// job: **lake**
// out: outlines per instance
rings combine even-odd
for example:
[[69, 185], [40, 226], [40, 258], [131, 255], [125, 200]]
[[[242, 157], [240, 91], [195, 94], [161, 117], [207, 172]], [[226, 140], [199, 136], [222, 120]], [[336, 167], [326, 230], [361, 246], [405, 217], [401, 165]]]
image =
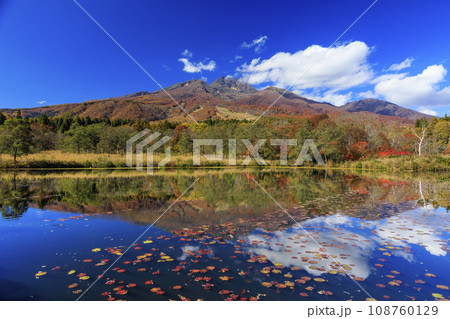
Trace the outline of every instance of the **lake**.
[[77, 171], [0, 173], [0, 300], [321, 300], [427, 300], [450, 299], [450, 261], [449, 252], [450, 224], [449, 207], [450, 189], [448, 176], [436, 175], [421, 176], [330, 170], [280, 169], [164, 171], [151, 176], [131, 171]]

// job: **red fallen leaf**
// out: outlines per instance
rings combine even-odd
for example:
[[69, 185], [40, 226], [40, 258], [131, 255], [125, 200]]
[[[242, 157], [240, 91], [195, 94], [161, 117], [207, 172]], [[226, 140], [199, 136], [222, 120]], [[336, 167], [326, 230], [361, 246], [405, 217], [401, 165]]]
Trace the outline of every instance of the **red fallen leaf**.
[[390, 296], [386, 295], [384, 295], [383, 298], [388, 299], [390, 299]]
[[384, 267], [384, 265], [380, 264], [375, 264], [376, 267]]
[[306, 281], [310, 281], [312, 279], [309, 277], [302, 277], [300, 278]]
[[51, 269], [54, 270], [52, 271], [59, 270], [61, 269], [61, 267], [57, 266]]
[[87, 259], [83, 260], [83, 262], [88, 263], [88, 262], [92, 262], [94, 260], [90, 259]]
[[376, 286], [380, 288], [384, 288], [387, 287], [383, 284], [377, 283]]
[[324, 291], [324, 294], [328, 296], [334, 295], [333, 294], [333, 293], [329, 291]]
[[123, 264], [131, 264], [131, 261], [124, 261]]
[[116, 271], [119, 273], [123, 273], [127, 271], [124, 269], [120, 269]]
[[220, 273], [221, 271], [223, 273], [228, 271], [228, 269], [227, 268], [224, 268], [220, 269]]
[[80, 289], [78, 290], [73, 291], [73, 294], [79, 294], [83, 291]]
[[203, 285], [204, 289], [208, 290], [212, 288], [214, 285], [209, 283], [207, 283]]
[[104, 292], [100, 294], [103, 296], [107, 296], [111, 294], [110, 292]]
[[108, 285], [111, 285], [115, 283], [115, 280], [109, 280], [105, 283]]
[[141, 272], [145, 272], [146, 270], [146, 268], [140, 268], [136, 271]]
[[136, 286], [136, 284], [134, 283], [130, 283], [126, 286], [129, 288], [137, 287]]
[[222, 290], [218, 293], [222, 295], [230, 294], [232, 292], [228, 290]]
[[105, 262], [105, 263], [110, 261], [108, 260], [110, 259], [102, 259], [101, 262]]
[[123, 281], [119, 281], [119, 284], [123, 284], [125, 282]]
[[86, 273], [81, 273], [76, 276], [81, 277], [87, 276], [86, 275]]
[[174, 288], [172, 289], [178, 290], [182, 289], [182, 286], [181, 285], [177, 285], [172, 287]]
[[160, 274], [160, 271], [158, 270], [156, 271], [151, 274], [156, 275]]
[[116, 299], [113, 297], [111, 297], [106, 300], [110, 301], [114, 301]]
[[243, 301], [247, 301], [247, 298], [245, 297], [241, 297], [240, 300]]
[[308, 297], [310, 296], [306, 293], [302, 292], [299, 294], [301, 297]]
[[161, 295], [165, 294], [165, 292], [161, 290], [160, 290], [156, 292], [157, 295]]
[[150, 285], [154, 284], [154, 281], [152, 280], [147, 281], [145, 283], [146, 285]]

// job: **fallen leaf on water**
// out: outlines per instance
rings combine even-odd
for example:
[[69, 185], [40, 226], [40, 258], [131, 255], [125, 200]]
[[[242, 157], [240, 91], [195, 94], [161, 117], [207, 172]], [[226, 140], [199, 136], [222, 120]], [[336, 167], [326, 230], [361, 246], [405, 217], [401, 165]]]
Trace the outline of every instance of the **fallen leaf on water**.
[[436, 285], [437, 288], [445, 290], [449, 290], [449, 287], [444, 285]]
[[47, 272], [40, 271], [34, 275], [37, 277], [43, 276], [47, 274]]
[[314, 278], [314, 281], [319, 282], [325, 282], [326, 280], [322, 278]]
[[75, 288], [79, 285], [76, 283], [74, 283], [68, 286], [69, 289]]
[[92, 252], [99, 252], [102, 250], [99, 248], [96, 248], [92, 249]]

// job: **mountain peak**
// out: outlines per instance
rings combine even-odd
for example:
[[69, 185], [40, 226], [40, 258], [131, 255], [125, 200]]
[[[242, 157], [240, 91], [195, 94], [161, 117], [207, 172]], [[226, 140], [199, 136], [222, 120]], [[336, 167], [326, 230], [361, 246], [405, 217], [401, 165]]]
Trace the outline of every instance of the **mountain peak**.
[[259, 91], [249, 84], [245, 82], [240, 79], [237, 79], [230, 77], [221, 76], [210, 85], [215, 91], [215, 92], [220, 94], [227, 93], [237, 92], [242, 93], [255, 93]]
[[364, 99], [347, 103], [340, 108], [344, 109], [350, 112], [360, 112], [364, 111], [378, 114], [406, 118], [413, 120], [420, 118], [431, 118], [432, 116], [399, 106], [396, 104], [386, 101], [373, 98]]

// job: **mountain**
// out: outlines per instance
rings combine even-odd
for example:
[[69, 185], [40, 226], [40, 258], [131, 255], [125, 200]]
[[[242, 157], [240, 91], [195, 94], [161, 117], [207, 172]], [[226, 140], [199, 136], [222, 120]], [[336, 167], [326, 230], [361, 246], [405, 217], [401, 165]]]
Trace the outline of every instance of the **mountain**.
[[364, 111], [382, 115], [392, 116], [414, 120], [425, 117], [426, 118], [432, 118], [432, 116], [399, 106], [393, 103], [377, 99], [370, 98], [352, 102], [347, 103], [340, 108], [350, 112], [360, 112]]
[[[55, 117], [72, 117], [76, 116], [96, 118], [125, 119], [151, 121], [168, 120], [185, 122], [190, 120], [186, 112], [198, 121], [211, 118], [216, 119], [255, 119], [264, 112], [266, 116], [277, 117], [308, 117], [320, 114], [325, 114], [336, 119], [358, 121], [378, 121], [382, 120], [403, 122], [421, 117], [430, 117], [424, 114], [407, 109], [385, 101], [369, 99], [348, 103], [342, 107], [336, 107], [331, 104], [314, 101], [300, 96], [284, 89], [273, 87], [268, 87], [262, 90], [258, 90], [249, 84], [229, 77], [221, 77], [209, 84], [202, 80], [192, 80], [175, 84], [153, 92], [143, 91], [117, 97], [83, 102], [22, 109], [22, 115], [32, 117], [38, 117], [43, 113]], [[2, 112], [8, 114], [14, 113], [18, 109], [3, 109]], [[357, 116], [354, 112], [360, 112]]]

